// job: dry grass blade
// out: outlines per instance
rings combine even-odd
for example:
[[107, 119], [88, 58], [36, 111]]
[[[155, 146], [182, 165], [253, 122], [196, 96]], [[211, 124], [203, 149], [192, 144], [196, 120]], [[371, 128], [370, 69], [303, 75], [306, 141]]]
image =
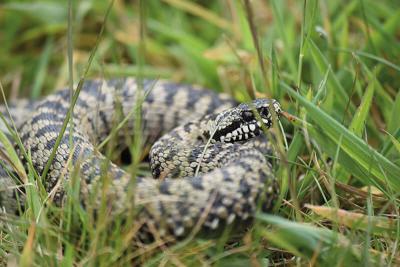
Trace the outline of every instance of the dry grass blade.
[[34, 243], [34, 239], [36, 231], [36, 224], [32, 223], [28, 231], [28, 237], [23, 249], [23, 251], [20, 259], [19, 266], [24, 267], [32, 266], [33, 258], [35, 254], [34, 252], [35, 248]]
[[392, 233], [396, 231], [398, 226], [399, 220], [398, 218], [395, 219], [386, 217], [378, 216], [371, 216], [364, 214], [353, 212], [347, 211], [342, 209], [338, 209], [324, 206], [318, 206], [307, 204], [306, 203], [305, 207], [311, 210], [315, 213], [325, 218], [337, 223], [348, 227], [354, 229], [365, 230], [369, 227], [372, 227], [371, 231], [376, 234], [380, 235], [384, 235]]

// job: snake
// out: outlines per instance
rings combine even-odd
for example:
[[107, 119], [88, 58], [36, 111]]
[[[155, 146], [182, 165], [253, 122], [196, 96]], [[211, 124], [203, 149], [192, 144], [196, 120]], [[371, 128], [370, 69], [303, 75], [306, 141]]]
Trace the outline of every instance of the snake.
[[[15, 146], [25, 166], [30, 164], [40, 177], [45, 172], [46, 164], [51, 160], [46, 176], [41, 179], [51, 202], [61, 207], [68, 197], [66, 187], [74, 175], [79, 177], [79, 189], [83, 205], [101, 206], [104, 202], [111, 217], [135, 211], [135, 220], [140, 223], [137, 235], [169, 235], [175, 238], [185, 237], [194, 231], [216, 232], [228, 225], [244, 223], [253, 218], [257, 210], [271, 211], [279, 194], [279, 185], [267, 155], [275, 155], [273, 136], [265, 133], [277, 120], [282, 111], [279, 102], [273, 99], [260, 98], [247, 103], [239, 103], [230, 96], [197, 86], [162, 80], [151, 80], [126, 77], [106, 80], [102, 79], [85, 80], [70, 117], [71, 128], [67, 126], [59, 139], [71, 102], [71, 91], [67, 88], [55, 92], [38, 101], [16, 101], [7, 107], [15, 124], [23, 148]], [[133, 139], [151, 148], [149, 154], [151, 177], [137, 174], [112, 162], [109, 156], [98, 146], [113, 135], [120, 147], [128, 147]], [[22, 181], [12, 178], [13, 169], [4, 160], [0, 169], [0, 205], [4, 213], [16, 213], [24, 205], [25, 191]], [[5, 107], [1, 107], [1, 111], [6, 114]]]

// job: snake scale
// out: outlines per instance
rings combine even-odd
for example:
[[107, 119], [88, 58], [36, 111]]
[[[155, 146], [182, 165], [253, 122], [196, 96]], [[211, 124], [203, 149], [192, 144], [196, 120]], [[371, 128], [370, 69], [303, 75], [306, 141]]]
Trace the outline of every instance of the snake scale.
[[[72, 173], [68, 164], [79, 167], [81, 194], [89, 194], [95, 191], [100, 196], [91, 202], [101, 203], [101, 189], [107, 179], [106, 200], [111, 215], [138, 208], [137, 218], [143, 225], [139, 231], [147, 232], [155, 228], [160, 235], [168, 234], [179, 238], [185, 236], [198, 225], [200, 230], [213, 231], [233, 222], [240, 224], [253, 216], [260, 202], [263, 210], [270, 211], [279, 191], [278, 185], [265, 154], [273, 154], [272, 142], [263, 134], [263, 129], [271, 127], [273, 114], [279, 115], [282, 109], [276, 100], [258, 99], [250, 103], [238, 104], [229, 96], [194, 86], [163, 81], [142, 80], [140, 88], [135, 78], [85, 81], [73, 112], [73, 129], [67, 127], [44, 182], [45, 188], [50, 193], [50, 199], [59, 206], [65, 199], [65, 185]], [[23, 146], [31, 157], [34, 168], [38, 173], [42, 173], [53, 149], [70, 104], [70, 93], [67, 88], [56, 92], [37, 102], [20, 102], [9, 107], [17, 127]], [[131, 114], [141, 100], [141, 138], [145, 144], [154, 144], [150, 152], [150, 162], [153, 179], [144, 177], [131, 177], [130, 173], [110, 161], [95, 147], [111, 134], [118, 113], [127, 119], [126, 129], [133, 133], [135, 122]], [[5, 212], [15, 212], [18, 205], [16, 195], [23, 200], [24, 193], [23, 189], [16, 190], [16, 181], [11, 178], [6, 164], [0, 171], [0, 204]], [[120, 131], [122, 135], [118, 139], [123, 141], [125, 131]]]

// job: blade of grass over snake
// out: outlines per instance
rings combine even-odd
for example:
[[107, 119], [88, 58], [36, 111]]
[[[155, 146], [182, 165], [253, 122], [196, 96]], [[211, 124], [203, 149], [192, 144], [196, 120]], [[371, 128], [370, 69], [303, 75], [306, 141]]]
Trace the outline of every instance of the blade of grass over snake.
[[[74, 91], [73, 84], [74, 86], [73, 65], [73, 12], [73, 5], [72, 0], [68, 0], [68, 17], [67, 38], [67, 42], [68, 74], [68, 85], [70, 93], [70, 97], [71, 101], [72, 101], [73, 97]], [[74, 128], [73, 113], [71, 113], [71, 115], [69, 119], [70, 129], [69, 143], [72, 148], [73, 146], [73, 132]], [[71, 102], [70, 104], [72, 107], [72, 102]]]
[[143, 97], [139, 94], [138, 93], [138, 97], [143, 98], [138, 100], [139, 105], [134, 105], [134, 108], [131, 110], [129, 112], [120, 123], [119, 123], [113, 128], [111, 133], [97, 146], [97, 149], [102, 149], [110, 140], [114, 134], [123, 128], [125, 124], [129, 122], [130, 119], [139, 111], [144, 100], [151, 91], [152, 89], [155, 85], [157, 81], [156, 79], [154, 82], [146, 92], [145, 92]]
[[[32, 162], [25, 149], [23, 145], [20, 137], [17, 132], [17, 128], [12, 118], [5, 95], [3, 87], [1, 81], [0, 84], [0, 90], [8, 116], [10, 119], [10, 124], [12, 125], [8, 125], [2, 113], [0, 116], [7, 129], [12, 136], [18, 147], [21, 151], [24, 157], [27, 161], [29, 165], [29, 167], [33, 169], [33, 173], [35, 177], [35, 178], [39, 178], [38, 174], [37, 174], [36, 170], [34, 170]], [[26, 180], [26, 175], [25, 175], [21, 177]]]
[[1, 149], [0, 154], [0, 156], [13, 166], [14, 170], [16, 171], [23, 182], [26, 182], [27, 180], [25, 169], [20, 160], [13, 146], [6, 135], [1, 131], [0, 132], [0, 142], [3, 146], [5, 151], [5, 155]]
[[[308, 117], [315, 121], [315, 130], [322, 133], [338, 145], [342, 135], [341, 151], [355, 162], [356, 162], [358, 168], [367, 174], [370, 173], [375, 181], [376, 182], [382, 185], [386, 184], [391, 189], [397, 193], [400, 189], [400, 177], [399, 179], [400, 168], [394, 164], [381, 154], [374, 150], [365, 142], [311, 102], [307, 100], [283, 82], [281, 84], [282, 88], [299, 102], [308, 112]], [[359, 179], [364, 182], [368, 182], [367, 177], [363, 176], [359, 177]]]
[[114, 0], [112, 0], [109, 5], [107, 10], [99, 33], [95, 44], [93, 49], [90, 54], [88, 61], [82, 76], [79, 81], [78, 85], [73, 95], [72, 94], [71, 104], [68, 110], [62, 125], [61, 131], [58, 136], [56, 140], [48, 161], [43, 171], [42, 176], [45, 179], [48, 172], [55, 156], [61, 141], [71, 117], [75, 105], [77, 101], [85, 80], [88, 73], [98, 47], [100, 42], [102, 38], [105, 27], [106, 22], [112, 8]]

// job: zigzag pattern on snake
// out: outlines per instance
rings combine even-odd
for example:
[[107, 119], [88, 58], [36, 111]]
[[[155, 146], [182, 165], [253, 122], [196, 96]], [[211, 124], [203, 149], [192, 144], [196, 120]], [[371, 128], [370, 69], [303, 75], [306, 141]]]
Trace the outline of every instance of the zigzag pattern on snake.
[[[143, 80], [143, 93], [134, 78], [108, 80], [94, 80], [85, 82], [73, 112], [73, 131], [68, 127], [62, 139], [44, 182], [46, 190], [53, 193], [51, 200], [61, 206], [65, 198], [64, 184], [68, 182], [71, 171], [67, 165], [68, 161], [80, 168], [81, 194], [100, 190], [105, 175], [110, 184], [106, 194], [110, 215], [138, 208], [137, 218], [143, 222], [143, 229], [157, 229], [161, 235], [171, 234], [177, 237], [186, 236], [200, 221], [200, 228], [211, 232], [233, 222], [240, 223], [252, 217], [260, 201], [263, 210], [270, 211], [278, 194], [278, 185], [265, 154], [273, 154], [272, 144], [261, 130], [271, 127], [273, 114], [279, 115], [281, 111], [279, 103], [274, 100], [259, 99], [247, 104], [237, 104], [231, 97], [194, 86], [177, 84], [171, 82]], [[63, 123], [70, 103], [70, 91], [66, 89], [51, 94], [39, 102], [22, 102], [9, 106], [18, 127], [23, 145], [31, 156], [34, 167], [39, 174], [43, 172]], [[125, 129], [132, 133], [135, 124], [133, 116], [128, 117], [136, 106], [139, 96], [144, 96], [141, 108], [142, 128], [142, 139], [145, 144], [154, 144], [150, 152], [150, 161], [153, 178], [133, 177], [120, 167], [112, 163], [102, 165], [109, 160], [95, 147], [111, 133], [118, 113], [128, 118]], [[0, 204], [6, 212], [17, 212], [16, 194], [23, 200], [24, 192], [15, 188], [16, 183], [4, 169], [0, 167]], [[94, 202], [100, 202], [102, 196], [98, 197]], [[123, 136], [126, 131], [121, 131], [121, 141]], [[130, 193], [132, 186], [135, 193]]]

